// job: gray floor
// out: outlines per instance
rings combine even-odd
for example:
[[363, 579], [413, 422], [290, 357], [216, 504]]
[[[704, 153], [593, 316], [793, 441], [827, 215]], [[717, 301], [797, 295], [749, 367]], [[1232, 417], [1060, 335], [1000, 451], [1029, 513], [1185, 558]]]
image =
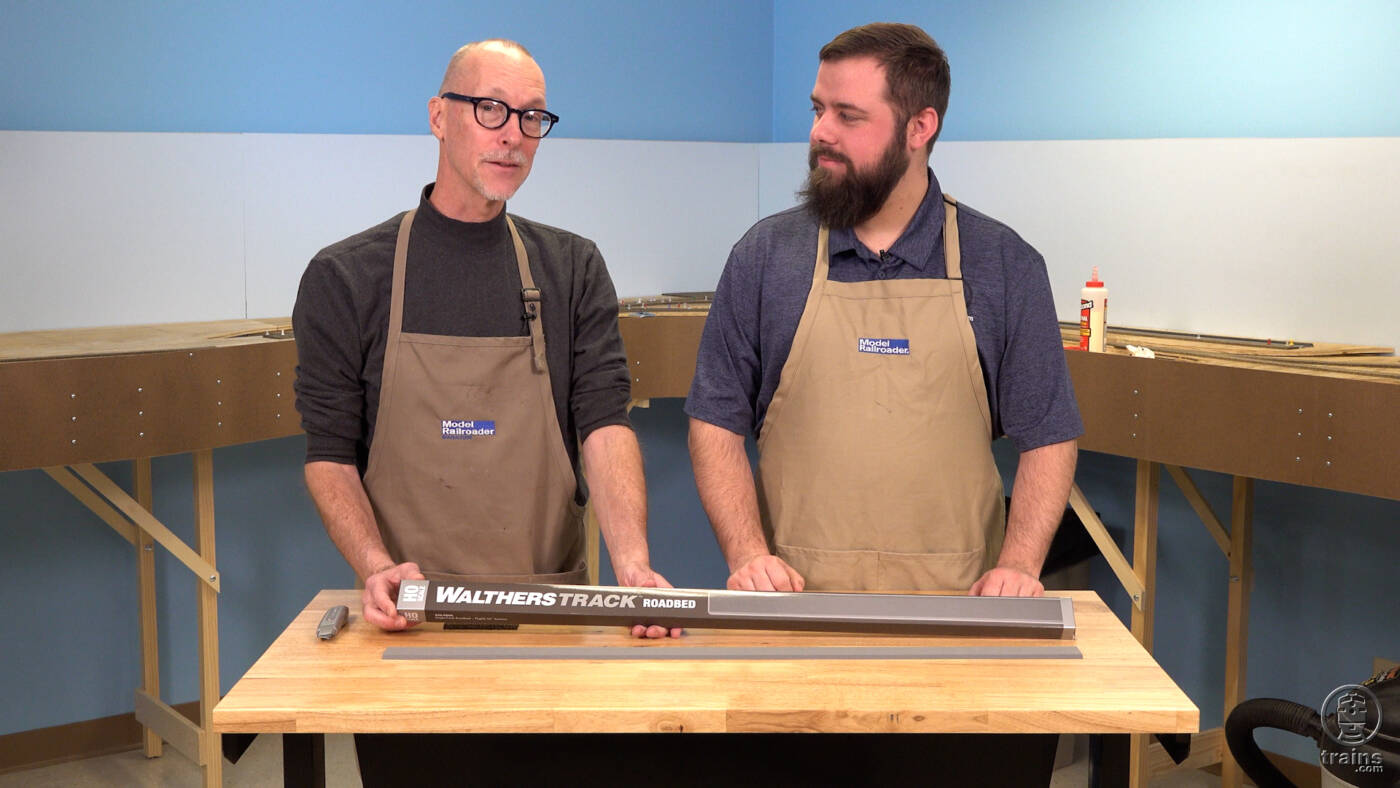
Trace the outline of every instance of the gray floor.
[[[197, 788], [202, 785], [202, 770], [178, 752], [167, 748], [165, 756], [148, 760], [140, 749], [35, 769], [0, 775], [0, 788], [84, 788], [96, 786], [118, 786], [134, 788]], [[281, 736], [258, 736], [236, 765], [224, 760], [224, 787], [281, 785]], [[347, 735], [326, 735], [326, 756], [327, 786], [335, 788], [360, 788], [361, 784], [355, 760], [353, 738]]]
[[[119, 786], [137, 788], [196, 788], [202, 785], [200, 769], [174, 750], [159, 758], [147, 759], [138, 749], [126, 752], [19, 772], [0, 775], [0, 788], [83, 788], [91, 786]], [[237, 764], [224, 763], [224, 786], [267, 786], [281, 784], [281, 742], [278, 736], [259, 736]], [[326, 742], [327, 785], [333, 788], [357, 788], [361, 785], [356, 767], [352, 737], [348, 735], [327, 735]], [[1156, 788], [1218, 788], [1220, 778], [1199, 771], [1185, 770], [1158, 778], [1150, 784]], [[1070, 788], [1087, 785], [1087, 760], [1082, 756], [1055, 772], [1050, 788]]]

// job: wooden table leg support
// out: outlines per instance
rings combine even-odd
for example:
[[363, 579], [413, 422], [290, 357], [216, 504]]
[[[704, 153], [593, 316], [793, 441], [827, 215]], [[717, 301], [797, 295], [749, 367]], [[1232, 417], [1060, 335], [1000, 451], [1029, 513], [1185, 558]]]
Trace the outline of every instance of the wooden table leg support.
[[[1252, 547], [1253, 479], [1246, 477], [1234, 477], [1233, 484], [1229, 558], [1230, 564], [1224, 702], [1224, 711], [1226, 719], [1236, 705], [1245, 699], [1247, 655], [1249, 598], [1253, 583]], [[1222, 788], [1238, 788], [1243, 785], [1243, 775], [1227, 747], [1222, 747]]]
[[[142, 690], [152, 697], [160, 698], [158, 631], [156, 615], [156, 596], [154, 558], [155, 539], [145, 530], [138, 527], [136, 547], [139, 600], [140, 634], [142, 658]], [[151, 459], [143, 458], [133, 461], [133, 482], [137, 503], [149, 513], [153, 508]], [[162, 739], [151, 728], [143, 728], [143, 753], [149, 758], [162, 756]]]
[[[1158, 504], [1160, 495], [1161, 465], [1140, 459], [1137, 464], [1133, 550], [1133, 570], [1144, 590], [1141, 604], [1132, 609], [1131, 632], [1149, 654], [1153, 649], [1156, 573]], [[1136, 787], [1148, 785], [1148, 749], [1152, 741], [1148, 735], [1133, 735], [1131, 739], [1129, 762], [1129, 784]]]
[[[217, 607], [218, 591], [207, 582], [198, 582], [198, 618], [199, 634], [201, 727], [204, 733], [201, 745], [205, 787], [210, 788], [222, 785], [222, 751], [219, 734], [213, 732], [212, 720], [213, 708], [220, 698]], [[216, 566], [212, 457], [212, 449], [194, 452], [194, 492], [198, 555], [211, 567]]]
[[[203, 767], [205, 786], [218, 786], [222, 784], [219, 736], [212, 733], [212, 708], [219, 699], [217, 605], [220, 583], [215, 561], [212, 449], [194, 452], [194, 488], [197, 544], [194, 550], [152, 514], [152, 472], [149, 458], [137, 459], [133, 465], [134, 495], [128, 493], [92, 463], [45, 467], [44, 472], [135, 547], [140, 610], [138, 619], [142, 654], [142, 683], [133, 695], [134, 715], [143, 728], [143, 751], [149, 758], [161, 755], [167, 743]], [[162, 545], [195, 575], [197, 584], [200, 642], [201, 726], [192, 723], [160, 699], [160, 691], [154, 555], [155, 544]]]

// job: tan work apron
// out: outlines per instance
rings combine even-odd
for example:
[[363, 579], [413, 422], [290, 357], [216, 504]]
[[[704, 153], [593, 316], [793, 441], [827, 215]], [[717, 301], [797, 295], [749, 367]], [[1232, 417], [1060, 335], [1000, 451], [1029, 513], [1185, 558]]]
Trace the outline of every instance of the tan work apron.
[[454, 337], [402, 332], [406, 255], [414, 211], [409, 211], [400, 224], [394, 262], [391, 307], [376, 428], [364, 481], [386, 549], [396, 562], [414, 561], [431, 580], [586, 583], [582, 510], [575, 502], [576, 480], [561, 436], [545, 355], [539, 292], [534, 285], [525, 248], [512, 221], [507, 217], [522, 285], [521, 298], [531, 335], [520, 337]]
[[985, 570], [994, 567], [1004, 535], [1003, 488], [991, 451], [991, 424], [985, 386], [963, 295], [955, 201], [945, 196], [945, 279], [905, 279], [847, 283], [828, 281], [828, 228], [820, 228], [812, 286], [759, 439], [758, 501], [769, 548], [803, 575], [810, 590], [967, 590]]

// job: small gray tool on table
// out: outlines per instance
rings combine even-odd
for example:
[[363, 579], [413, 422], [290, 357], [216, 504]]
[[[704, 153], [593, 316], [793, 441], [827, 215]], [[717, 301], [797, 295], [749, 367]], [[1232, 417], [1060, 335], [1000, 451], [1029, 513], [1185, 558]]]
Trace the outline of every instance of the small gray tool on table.
[[322, 640], [328, 640], [334, 637], [344, 626], [348, 619], [348, 607], [344, 605], [336, 605], [326, 611], [317, 627], [316, 633], [318, 638]]

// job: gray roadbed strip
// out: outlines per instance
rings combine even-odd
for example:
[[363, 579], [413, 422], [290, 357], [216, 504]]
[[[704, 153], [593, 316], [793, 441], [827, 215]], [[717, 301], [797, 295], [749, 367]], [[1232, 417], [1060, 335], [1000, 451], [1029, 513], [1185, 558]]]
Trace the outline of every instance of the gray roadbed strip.
[[756, 660], [919, 660], [942, 659], [1082, 659], [1082, 653], [1075, 646], [1031, 646], [827, 647], [635, 647], [391, 647], [385, 649], [382, 658], [388, 660]]

